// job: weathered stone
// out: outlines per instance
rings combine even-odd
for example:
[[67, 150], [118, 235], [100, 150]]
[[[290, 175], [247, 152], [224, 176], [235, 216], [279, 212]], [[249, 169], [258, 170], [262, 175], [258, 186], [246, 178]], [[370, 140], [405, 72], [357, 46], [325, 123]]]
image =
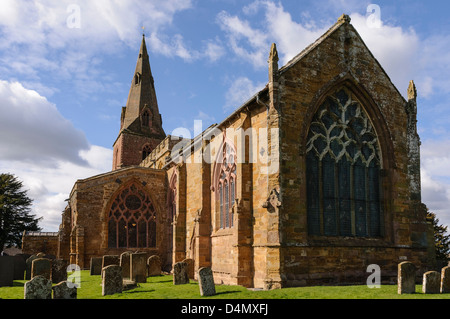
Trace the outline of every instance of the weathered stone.
[[122, 268], [122, 275], [124, 280], [130, 279], [131, 277], [131, 266], [130, 262], [131, 256], [131, 252], [125, 252], [120, 255], [120, 265]]
[[185, 259], [182, 261], [185, 262], [187, 265], [187, 272], [189, 279], [194, 279], [195, 270], [194, 267], [194, 260], [189, 258]]
[[441, 273], [441, 293], [450, 293], [450, 266], [445, 266], [447, 267], [442, 268]]
[[216, 294], [215, 286], [214, 282], [213, 273], [210, 267], [204, 267], [198, 270], [198, 276], [200, 292], [201, 296], [211, 296]]
[[31, 278], [32, 261], [38, 258], [40, 258], [36, 255], [31, 255], [26, 261], [26, 269], [25, 280], [30, 280]]
[[102, 266], [103, 258], [101, 257], [92, 257], [90, 261], [90, 275], [101, 275], [102, 270]]
[[139, 283], [145, 283], [147, 279], [147, 254], [145, 253], [133, 253], [131, 254], [130, 263], [131, 267], [130, 268], [131, 276], [131, 280], [136, 282]]
[[133, 289], [138, 287], [138, 285], [135, 281], [129, 280], [125, 280], [124, 278], [123, 282], [123, 286], [122, 290], [124, 291]]
[[398, 294], [410, 294], [415, 293], [416, 268], [414, 264], [410, 262], [403, 262], [399, 264], [398, 265]]
[[62, 281], [52, 287], [53, 293], [53, 299], [77, 299], [77, 288], [73, 285], [69, 286], [67, 281]]
[[110, 265], [102, 268], [102, 296], [110, 295], [122, 292], [123, 288], [122, 268], [118, 265]]
[[120, 256], [118, 255], [104, 255], [102, 261], [102, 269], [106, 267], [106, 266], [113, 265], [120, 265]]
[[189, 277], [187, 271], [187, 264], [184, 262], [178, 262], [174, 264], [173, 273], [173, 283], [174, 285], [187, 284], [189, 283]]
[[42, 276], [39, 275], [34, 277], [29, 281], [25, 283], [24, 290], [24, 299], [51, 299], [52, 291], [52, 284], [50, 280]]
[[11, 256], [0, 256], [0, 287], [9, 286], [13, 286], [14, 274], [14, 258]]
[[153, 255], [149, 257], [147, 261], [148, 271], [148, 276], [157, 276], [161, 275], [161, 261], [159, 256], [157, 255]]
[[59, 283], [67, 280], [67, 272], [68, 262], [64, 260], [60, 259], [56, 259], [52, 261], [51, 266], [51, 279], [52, 283]]
[[428, 294], [435, 294], [440, 292], [440, 277], [441, 277], [439, 273], [435, 271], [429, 271], [425, 273], [424, 272], [423, 279], [422, 292]]
[[32, 278], [36, 276], [42, 276], [49, 280], [51, 280], [52, 261], [50, 259], [44, 258], [38, 258], [34, 260], [33, 260], [32, 264], [31, 277]]

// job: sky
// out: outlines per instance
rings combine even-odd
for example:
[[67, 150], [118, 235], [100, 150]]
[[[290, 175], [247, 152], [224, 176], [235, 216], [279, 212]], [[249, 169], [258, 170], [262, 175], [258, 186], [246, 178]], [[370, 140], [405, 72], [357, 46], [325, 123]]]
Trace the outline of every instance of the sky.
[[40, 224], [44, 231], [58, 231], [62, 212], [74, 184], [77, 180], [110, 171], [112, 167], [112, 146], [119, 132], [121, 107], [125, 106], [144, 31], [164, 129], [168, 135], [180, 128], [186, 128], [194, 133], [194, 121], [201, 120], [203, 130], [215, 123], [219, 123], [265, 85], [268, 79], [268, 57], [271, 43], [276, 43], [280, 58], [280, 67], [329, 29], [343, 13], [350, 15], [352, 23], [398, 89], [406, 97], [409, 80], [414, 80], [418, 91], [418, 129], [421, 139], [421, 166], [422, 200], [443, 225], [450, 225], [450, 22], [448, 16], [450, 1], [424, 1], [286, 0], [61, 0], [0, 0], [0, 137], [0, 172], [13, 174], [22, 181], [34, 203], [31, 211], [38, 217], [44, 217]]

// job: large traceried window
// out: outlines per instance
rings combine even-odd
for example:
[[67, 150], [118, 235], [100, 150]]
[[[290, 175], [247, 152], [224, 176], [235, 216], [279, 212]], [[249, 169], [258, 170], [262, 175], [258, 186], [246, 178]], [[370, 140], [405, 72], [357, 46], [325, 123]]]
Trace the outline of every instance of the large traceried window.
[[156, 247], [156, 213], [154, 207], [147, 194], [135, 184], [131, 184], [130, 186], [121, 191], [112, 204], [109, 214], [108, 229], [108, 247], [113, 248], [141, 248]]
[[380, 179], [381, 161], [377, 135], [365, 111], [358, 101], [353, 99], [352, 94], [345, 89], [340, 89], [334, 94], [327, 97], [316, 113], [309, 128], [306, 154], [307, 198], [307, 205], [308, 231], [310, 235], [331, 236], [381, 237], [382, 213]]
[[228, 142], [224, 142], [216, 161], [216, 168], [215, 173], [218, 177], [216, 183], [216, 190], [219, 202], [219, 228], [229, 228], [233, 227], [233, 215], [232, 208], [235, 201], [236, 187], [236, 153], [234, 148]]

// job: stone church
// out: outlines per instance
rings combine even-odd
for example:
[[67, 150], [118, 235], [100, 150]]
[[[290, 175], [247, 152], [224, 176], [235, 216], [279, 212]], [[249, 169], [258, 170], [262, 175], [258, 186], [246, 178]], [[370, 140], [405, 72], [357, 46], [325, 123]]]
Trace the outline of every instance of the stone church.
[[[329, 30], [285, 65], [279, 66], [276, 44], [270, 48], [267, 85], [220, 123], [210, 127], [192, 140], [168, 135], [164, 131], [146, 44], [143, 38], [126, 105], [121, 111], [120, 131], [114, 143], [112, 171], [75, 182], [63, 214], [59, 232], [55, 234], [55, 255], [86, 270], [92, 257], [120, 254], [125, 251], [144, 251], [151, 255], [159, 255], [168, 271], [174, 263], [188, 258], [193, 259], [195, 269], [211, 267], [216, 283], [268, 289], [321, 284], [366, 283], [368, 265], [379, 265], [384, 282], [396, 277], [398, 263], [408, 260], [425, 270], [432, 261], [432, 236], [421, 199], [420, 176], [420, 141], [416, 128], [416, 88], [411, 80], [405, 100], [364, 43], [346, 15], [342, 15]], [[24, 246], [39, 236], [24, 234]]]

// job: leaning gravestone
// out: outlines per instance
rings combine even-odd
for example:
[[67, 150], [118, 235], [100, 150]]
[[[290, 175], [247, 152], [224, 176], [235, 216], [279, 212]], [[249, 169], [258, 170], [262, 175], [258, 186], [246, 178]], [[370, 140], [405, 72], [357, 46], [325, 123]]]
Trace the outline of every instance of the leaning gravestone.
[[207, 267], [204, 267], [199, 269], [198, 274], [199, 280], [199, 284], [200, 292], [201, 296], [212, 296], [216, 294], [215, 286], [214, 281], [213, 274], [211, 268]]
[[77, 290], [76, 286], [70, 286], [67, 281], [62, 281], [52, 287], [53, 293], [53, 299], [77, 299]]
[[101, 257], [92, 257], [90, 261], [90, 275], [101, 275], [102, 268], [102, 264], [103, 258]]
[[130, 263], [131, 267], [130, 268], [131, 276], [131, 280], [136, 282], [137, 283], [145, 283], [147, 279], [147, 254], [145, 253], [133, 253], [131, 254]]
[[447, 267], [442, 268], [441, 273], [441, 293], [450, 293], [450, 266], [445, 266]]
[[161, 261], [159, 256], [157, 255], [153, 255], [149, 257], [147, 261], [148, 271], [148, 276], [157, 276], [161, 275]]
[[57, 260], [52, 261], [51, 268], [51, 279], [52, 283], [59, 283], [67, 280], [67, 272], [68, 262], [64, 260], [60, 259], [55, 259]]
[[0, 287], [11, 286], [13, 286], [14, 276], [14, 257], [10, 256], [0, 256]]
[[423, 274], [423, 282], [422, 289], [423, 293], [428, 294], [435, 294], [440, 292], [440, 277], [441, 277], [439, 273], [435, 271], [429, 271]]
[[44, 258], [38, 258], [34, 260], [33, 260], [32, 264], [31, 277], [32, 278], [36, 276], [44, 276], [46, 279], [51, 280], [51, 265], [52, 263], [50, 259]]
[[174, 264], [173, 275], [173, 283], [174, 285], [187, 284], [189, 283], [189, 277], [187, 271], [187, 264], [184, 262], [178, 262]]
[[120, 265], [122, 268], [122, 275], [124, 280], [129, 280], [131, 277], [130, 269], [131, 265], [130, 264], [131, 252], [125, 252], [120, 255]]
[[121, 266], [117, 265], [110, 265], [102, 268], [102, 296], [110, 295], [122, 292], [123, 286], [122, 270]]
[[410, 294], [415, 293], [415, 283], [416, 269], [415, 265], [410, 262], [403, 262], [398, 265], [398, 294]]
[[32, 263], [34, 259], [41, 258], [36, 255], [31, 255], [26, 261], [26, 273], [25, 278], [26, 280], [30, 280], [31, 278], [31, 273]]
[[25, 283], [24, 290], [24, 299], [51, 299], [52, 291], [52, 285], [51, 281], [42, 276], [35, 276], [29, 281]]
[[187, 258], [189, 259], [184, 259], [183, 262], [185, 262], [187, 265], [187, 272], [188, 276], [190, 279], [194, 279], [195, 270], [194, 267], [194, 261], [195, 260]]

